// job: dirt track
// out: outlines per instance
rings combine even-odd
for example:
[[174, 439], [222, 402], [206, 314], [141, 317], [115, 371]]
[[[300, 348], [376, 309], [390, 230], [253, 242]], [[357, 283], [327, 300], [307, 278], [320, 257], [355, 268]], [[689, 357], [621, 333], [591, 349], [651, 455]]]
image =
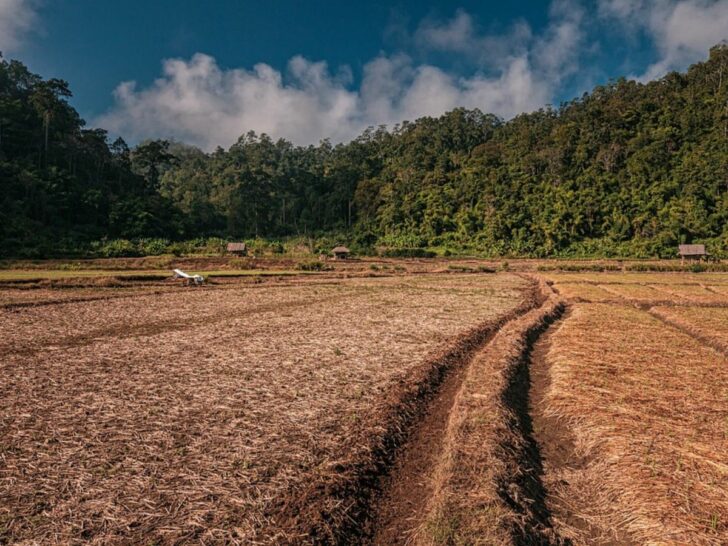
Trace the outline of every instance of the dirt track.
[[[448, 427], [453, 416], [455, 400], [463, 388], [463, 382], [474, 359], [487, 357], [474, 355], [460, 367], [451, 372], [429, 404], [403, 447], [399, 450], [391, 473], [382, 483], [383, 491], [374, 511], [371, 544], [378, 546], [429, 543], [431, 538], [427, 536], [428, 517], [438, 487], [436, 476], [439, 468], [452, 446], [448, 444]], [[513, 527], [510, 531], [513, 543], [543, 544], [562, 544], [561, 540], [550, 529], [550, 516], [545, 501], [546, 492], [541, 481], [541, 456], [534, 432], [529, 411], [531, 354], [533, 345], [542, 329], [548, 328], [548, 321], [537, 327], [530, 325], [532, 319], [526, 318], [522, 350], [504, 390], [496, 394], [504, 400], [514, 419], [512, 424], [519, 446], [513, 456], [518, 459], [515, 464], [525, 469], [525, 481], [514, 476], [504, 477], [511, 484], [499, 492], [506, 504], [516, 502], [510, 508], [532, 522], [526, 527]], [[488, 347], [500, 327], [483, 342], [481, 353], [500, 359], [498, 347]], [[521, 488], [531, 496], [530, 506], [522, 506], [522, 500], [511, 498], [513, 487]], [[541, 437], [549, 444], [559, 438]], [[516, 321], [522, 314], [512, 316], [511, 321]]]

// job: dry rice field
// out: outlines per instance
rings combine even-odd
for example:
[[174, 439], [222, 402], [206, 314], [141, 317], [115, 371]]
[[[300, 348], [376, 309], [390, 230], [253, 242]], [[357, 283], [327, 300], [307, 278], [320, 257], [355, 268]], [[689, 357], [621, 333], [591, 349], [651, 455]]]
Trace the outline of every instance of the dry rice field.
[[[566, 317], [535, 347], [549, 380], [532, 404], [537, 436], [559, 442], [560, 448], [542, 448], [544, 485], [552, 526], [560, 537], [578, 544], [728, 544], [728, 350], [728, 275], [650, 274], [606, 274], [548, 275], [556, 290], [571, 303]], [[601, 290], [620, 296], [610, 301]]]
[[[282, 539], [286, 525], [274, 519], [284, 506], [312, 484], [324, 482], [373, 445], [371, 439], [382, 436], [387, 405], [418, 368], [459, 334], [508, 313], [523, 301], [527, 282], [518, 276], [507, 275], [393, 278], [285, 286], [252, 286], [181, 290], [128, 297], [3, 309], [0, 330], [1, 374], [0, 405], [0, 543], [138, 542], [273, 543]], [[56, 297], [39, 291], [38, 299]]]
[[0, 287], [0, 544], [372, 544], [376, 545], [563, 544], [690, 544], [716, 546], [728, 543], [728, 273], [482, 273], [474, 266], [470, 273], [421, 271], [393, 276], [342, 278], [312, 275], [258, 283], [236, 280], [195, 289], [164, 283], [117, 286]]

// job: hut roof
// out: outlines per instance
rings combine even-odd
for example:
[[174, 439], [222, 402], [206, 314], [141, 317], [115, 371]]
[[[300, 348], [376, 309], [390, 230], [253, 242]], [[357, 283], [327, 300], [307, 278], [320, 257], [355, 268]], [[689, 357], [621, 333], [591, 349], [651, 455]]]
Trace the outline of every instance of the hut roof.
[[702, 256], [707, 254], [705, 249], [705, 245], [701, 244], [680, 244], [679, 247], [679, 255], [684, 256]]
[[236, 252], [245, 251], [246, 249], [246, 243], [244, 242], [231, 242], [227, 244], [227, 251], [230, 252]]
[[336, 254], [339, 253], [350, 253], [350, 251], [347, 247], [343, 246], [337, 246], [332, 249], [332, 253]]

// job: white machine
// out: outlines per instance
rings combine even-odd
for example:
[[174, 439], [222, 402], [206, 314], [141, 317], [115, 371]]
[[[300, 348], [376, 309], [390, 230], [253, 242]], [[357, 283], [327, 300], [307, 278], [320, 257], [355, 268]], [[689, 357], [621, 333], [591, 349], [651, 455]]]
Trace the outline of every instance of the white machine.
[[180, 278], [185, 279], [186, 283], [189, 284], [199, 285], [203, 284], [205, 280], [203, 276], [199, 275], [191, 275], [179, 269], [174, 269], [174, 278]]

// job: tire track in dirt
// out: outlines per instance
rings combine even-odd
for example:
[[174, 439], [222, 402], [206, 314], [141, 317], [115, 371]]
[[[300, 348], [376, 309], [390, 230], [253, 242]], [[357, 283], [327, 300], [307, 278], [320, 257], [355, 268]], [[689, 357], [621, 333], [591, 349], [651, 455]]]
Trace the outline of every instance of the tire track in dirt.
[[[433, 493], [434, 485], [431, 479], [435, 468], [446, 447], [444, 441], [446, 429], [455, 398], [462, 384], [468, 363], [449, 373], [418, 424], [397, 458], [393, 469], [382, 485], [383, 493], [375, 508], [373, 537], [370, 543], [376, 546], [392, 546], [408, 544], [414, 531], [421, 525], [426, 516], [427, 501]], [[493, 330], [482, 344], [488, 344], [495, 333]]]
[[561, 536], [565, 543], [570, 543], [571, 539], [566, 537], [579, 537], [579, 543], [606, 546], [631, 545], [635, 542], [617, 530], [611, 528], [608, 534], [593, 525], [579, 514], [594, 512], [589, 505], [591, 500], [588, 492], [574, 490], [569, 483], [570, 475], [577, 474], [586, 469], [589, 460], [577, 452], [575, 445], [575, 438], [567, 424], [555, 418], [548, 413], [546, 399], [551, 383], [552, 371], [547, 357], [552, 344], [552, 339], [554, 335], [571, 314], [571, 309], [567, 308], [564, 314], [534, 343], [530, 358], [530, 371], [531, 385], [529, 401], [529, 411], [533, 425], [533, 437], [538, 445], [542, 464], [542, 485], [546, 494], [545, 503], [556, 535]]
[[[278, 540], [279, 544], [375, 544], [386, 520], [391, 530], [386, 531], [387, 537], [397, 537], [418, 522], [414, 520], [421, 512], [431, 490], [427, 478], [441, 452], [445, 429], [454, 398], [458, 391], [468, 363], [505, 324], [540, 306], [544, 298], [534, 281], [524, 292], [524, 301], [515, 309], [494, 320], [475, 327], [454, 339], [451, 345], [439, 351], [423, 362], [413, 374], [416, 379], [400, 384], [387, 397], [393, 401], [384, 411], [388, 425], [382, 436], [369, 438], [370, 446], [345, 466], [351, 470], [333, 476], [325, 483], [313, 483], [308, 490], [296, 494], [291, 498], [282, 499], [273, 516], [284, 530]], [[396, 540], [377, 543], [394, 545], [404, 543]], [[321, 505], [330, 504], [333, 497], [334, 509], [324, 509]]]
[[[475, 357], [475, 352], [463, 365], [449, 374], [405, 445], [400, 451], [390, 474], [383, 482], [381, 495], [375, 507], [369, 544], [376, 546], [403, 545], [420, 543], [417, 533], [425, 526], [431, 501], [436, 488], [433, 477], [447, 450], [447, 432], [452, 411], [470, 365]], [[539, 446], [534, 434], [532, 419], [529, 411], [531, 351], [537, 338], [563, 311], [563, 306], [558, 306], [541, 322], [524, 331], [525, 345], [502, 397], [515, 416], [515, 426], [523, 441], [513, 454], [526, 471], [520, 476], [508, 476], [505, 482], [497, 485], [504, 503], [527, 520], [527, 524], [511, 530], [514, 544], [569, 544], [557, 536], [551, 528], [549, 512], [545, 501], [546, 492], [541, 481], [543, 471]], [[478, 353], [486, 347], [506, 324], [501, 324], [499, 328], [494, 329], [483, 342]], [[546, 294], [541, 294], [540, 304], [509, 318], [509, 322], [517, 320], [527, 312], [543, 303]], [[514, 490], [524, 493], [521, 497]]]

